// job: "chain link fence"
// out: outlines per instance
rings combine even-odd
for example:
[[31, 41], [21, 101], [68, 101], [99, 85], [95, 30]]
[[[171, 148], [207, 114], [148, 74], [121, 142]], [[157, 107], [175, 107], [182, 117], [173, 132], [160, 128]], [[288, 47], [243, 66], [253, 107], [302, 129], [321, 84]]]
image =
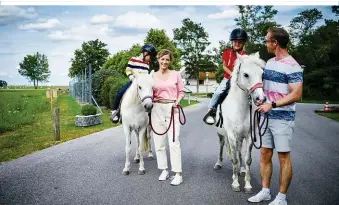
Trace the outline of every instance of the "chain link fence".
[[74, 97], [77, 102], [81, 104], [88, 104], [86, 103], [92, 104], [92, 74], [91, 65], [85, 67], [79, 75], [72, 79], [69, 83], [69, 91], [70, 95]]

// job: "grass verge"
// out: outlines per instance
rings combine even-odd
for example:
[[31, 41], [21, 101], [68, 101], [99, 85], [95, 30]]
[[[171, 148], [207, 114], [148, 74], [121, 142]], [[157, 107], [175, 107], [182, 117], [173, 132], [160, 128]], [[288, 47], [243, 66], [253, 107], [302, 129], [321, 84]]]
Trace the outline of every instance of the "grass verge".
[[90, 127], [77, 127], [74, 125], [75, 121], [75, 115], [80, 114], [81, 107], [71, 96], [65, 95], [59, 96], [55, 105], [60, 108], [60, 122], [61, 140], [57, 142], [54, 141], [53, 126], [53, 116], [48, 103], [47, 109], [42, 110], [35, 109], [39, 111], [36, 115], [33, 122], [23, 125], [17, 126], [15, 130], [5, 132], [0, 135], [0, 162], [8, 161], [54, 145], [60, 143], [80, 137], [112, 127], [114, 126], [109, 120], [110, 111], [106, 109], [102, 109], [103, 113], [102, 118], [102, 124]]
[[[6, 93], [1, 93], [1, 99], [7, 99], [2, 101], [1, 102], [0, 118], [3, 123], [1, 128], [3, 131], [0, 135], [0, 162], [9, 161], [60, 143], [81, 137], [93, 133], [119, 125], [119, 124], [114, 125], [109, 121], [110, 111], [102, 107], [103, 114], [101, 117], [103, 123], [98, 125], [89, 127], [75, 127], [75, 116], [80, 113], [81, 107], [72, 96], [66, 95], [59, 95], [54, 105], [60, 108], [60, 124], [61, 140], [57, 142], [54, 141], [53, 124], [53, 117], [48, 100], [46, 100], [45, 91], [38, 90], [30, 91], [11, 91], [10, 94]], [[19, 107], [22, 110], [27, 110], [24, 112], [19, 112], [8, 114], [8, 111], [15, 110]], [[188, 101], [185, 99], [181, 101], [181, 106], [184, 107], [189, 106]], [[190, 106], [199, 102], [191, 100]]]

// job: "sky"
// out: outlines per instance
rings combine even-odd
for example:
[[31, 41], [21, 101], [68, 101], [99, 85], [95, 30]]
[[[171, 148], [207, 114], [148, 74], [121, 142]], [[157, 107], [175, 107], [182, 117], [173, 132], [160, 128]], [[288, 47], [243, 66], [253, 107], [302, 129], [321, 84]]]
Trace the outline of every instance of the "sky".
[[[235, 28], [234, 18], [239, 15], [237, 9], [233, 6], [115, 6], [0, 6], [0, 80], [5, 80], [10, 85], [33, 85], [18, 73], [19, 63], [23, 61], [25, 56], [39, 52], [47, 56], [51, 75], [48, 82], [41, 85], [68, 85], [70, 80], [68, 73], [71, 64], [70, 60], [73, 56], [75, 49], [79, 49], [84, 41], [99, 39], [105, 43], [111, 55], [121, 50], [128, 49], [135, 43], [142, 44], [150, 28], [165, 29], [167, 35], [173, 39], [173, 28], [181, 28], [183, 18], [188, 18], [197, 23], [201, 23], [209, 35], [210, 47], [217, 47], [220, 40], [228, 41], [230, 32]], [[292, 18], [305, 9], [311, 9], [315, 6], [275, 6], [278, 11], [275, 20], [283, 26], [287, 26]], [[315, 7], [323, 13], [324, 19], [335, 18], [330, 6], [317, 6]], [[323, 19], [318, 24], [324, 24]]]

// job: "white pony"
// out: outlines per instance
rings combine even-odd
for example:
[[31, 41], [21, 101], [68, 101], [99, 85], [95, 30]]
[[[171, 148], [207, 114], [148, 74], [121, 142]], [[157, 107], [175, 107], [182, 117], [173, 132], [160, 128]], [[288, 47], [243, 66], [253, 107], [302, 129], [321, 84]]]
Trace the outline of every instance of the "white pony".
[[[233, 178], [232, 189], [234, 191], [240, 191], [240, 185], [238, 179], [240, 172], [240, 165], [241, 167], [241, 172], [245, 172], [245, 185], [244, 189], [246, 193], [252, 193], [252, 187], [250, 181], [250, 166], [252, 161], [251, 154], [253, 143], [251, 139], [250, 124], [250, 107], [249, 103], [253, 103], [249, 99], [249, 95], [257, 105], [258, 101], [265, 102], [267, 99], [263, 91], [262, 77], [263, 73], [263, 69], [266, 62], [259, 58], [259, 52], [251, 55], [244, 55], [244, 56], [237, 54], [237, 58], [231, 80], [231, 87], [228, 95], [221, 105], [223, 125], [223, 127], [217, 127], [217, 131], [220, 141], [220, 150], [217, 162], [213, 168], [218, 169], [222, 168], [223, 152], [223, 148], [226, 142], [227, 153], [232, 158], [233, 168], [233, 173], [232, 180]], [[243, 168], [242, 148], [246, 150], [246, 155], [245, 159], [246, 169]], [[243, 142], [247, 142], [245, 146], [243, 148]], [[220, 114], [218, 109], [217, 117]]]
[[[148, 114], [151, 110], [153, 106], [153, 81], [152, 74], [146, 74], [137, 74], [131, 85], [126, 92], [123, 97], [121, 104], [121, 115], [122, 123], [126, 139], [126, 145], [125, 149], [126, 155], [126, 159], [125, 166], [123, 170], [123, 175], [128, 175], [130, 168], [130, 159], [129, 159], [131, 148], [131, 138], [133, 132], [136, 136], [137, 147], [136, 145], [136, 154], [133, 162], [139, 163], [139, 170], [138, 174], [142, 175], [145, 174], [144, 162], [142, 154], [143, 152], [143, 148], [148, 149], [148, 158], [153, 159], [150, 136], [149, 118]], [[146, 136], [147, 131], [147, 138]]]

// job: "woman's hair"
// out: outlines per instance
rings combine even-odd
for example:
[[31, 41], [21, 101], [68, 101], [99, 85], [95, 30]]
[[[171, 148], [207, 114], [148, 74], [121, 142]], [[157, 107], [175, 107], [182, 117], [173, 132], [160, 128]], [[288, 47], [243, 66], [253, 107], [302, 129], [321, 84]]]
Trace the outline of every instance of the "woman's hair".
[[160, 51], [159, 52], [157, 56], [158, 60], [159, 59], [165, 55], [169, 55], [170, 57], [170, 59], [171, 63], [174, 59], [173, 55], [171, 51], [167, 49], [163, 49]]

